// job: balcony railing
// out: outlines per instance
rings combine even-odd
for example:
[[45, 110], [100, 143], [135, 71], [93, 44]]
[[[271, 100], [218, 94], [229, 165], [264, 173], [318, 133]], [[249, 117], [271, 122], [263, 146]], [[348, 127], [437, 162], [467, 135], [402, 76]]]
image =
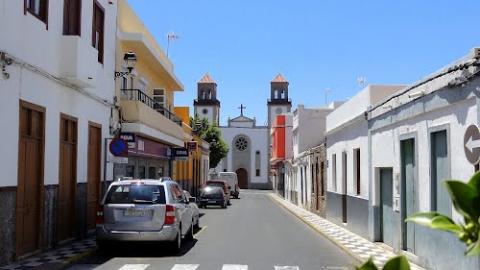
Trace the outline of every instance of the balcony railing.
[[121, 89], [124, 98], [128, 100], [139, 101], [143, 103], [149, 107], [155, 110], [159, 113], [166, 117], [168, 119], [174, 122], [180, 126], [182, 126], [182, 122], [175, 114], [171, 112], [162, 105], [159, 103], [142, 91], [138, 89]]

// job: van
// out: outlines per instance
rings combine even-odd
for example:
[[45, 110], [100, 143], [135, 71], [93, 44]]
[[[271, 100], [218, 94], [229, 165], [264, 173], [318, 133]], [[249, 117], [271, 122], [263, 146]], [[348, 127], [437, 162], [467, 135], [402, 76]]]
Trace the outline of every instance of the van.
[[221, 179], [225, 181], [229, 184], [230, 188], [230, 195], [237, 199], [239, 198], [239, 192], [240, 190], [238, 185], [238, 181], [237, 174], [234, 172], [219, 172], [219, 179]]

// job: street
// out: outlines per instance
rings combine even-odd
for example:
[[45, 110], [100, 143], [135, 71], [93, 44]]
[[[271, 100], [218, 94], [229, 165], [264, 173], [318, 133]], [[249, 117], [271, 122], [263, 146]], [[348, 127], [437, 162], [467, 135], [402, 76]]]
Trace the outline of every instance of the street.
[[165, 248], [154, 244], [130, 245], [120, 245], [108, 255], [103, 255], [96, 251], [90, 256], [83, 259], [69, 268], [70, 270], [89, 269], [164, 269], [187, 270], [246, 269], [255, 270], [278, 269], [290, 270], [346, 269], [356, 263], [353, 259], [330, 241], [323, 237], [282, 208], [270, 199], [267, 192], [261, 191], [247, 191], [243, 190], [238, 200], [232, 200], [232, 205], [225, 209], [211, 207], [200, 211], [204, 214], [200, 220], [201, 229], [197, 232], [193, 241], [184, 243], [183, 251], [178, 255], [174, 255]]

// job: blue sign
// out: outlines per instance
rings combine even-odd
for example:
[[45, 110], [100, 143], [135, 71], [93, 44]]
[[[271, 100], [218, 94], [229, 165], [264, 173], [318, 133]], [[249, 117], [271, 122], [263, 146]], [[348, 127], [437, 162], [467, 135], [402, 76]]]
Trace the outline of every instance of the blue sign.
[[115, 138], [110, 142], [109, 147], [110, 152], [115, 156], [127, 156], [128, 154], [128, 145], [126, 141], [120, 138]]

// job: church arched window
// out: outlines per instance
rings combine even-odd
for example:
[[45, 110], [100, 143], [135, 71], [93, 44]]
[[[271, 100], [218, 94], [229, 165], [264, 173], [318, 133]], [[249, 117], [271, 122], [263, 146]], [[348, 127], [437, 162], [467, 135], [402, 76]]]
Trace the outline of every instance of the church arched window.
[[244, 137], [240, 137], [236, 139], [235, 144], [235, 148], [239, 151], [245, 151], [248, 147], [248, 142], [246, 138]]

